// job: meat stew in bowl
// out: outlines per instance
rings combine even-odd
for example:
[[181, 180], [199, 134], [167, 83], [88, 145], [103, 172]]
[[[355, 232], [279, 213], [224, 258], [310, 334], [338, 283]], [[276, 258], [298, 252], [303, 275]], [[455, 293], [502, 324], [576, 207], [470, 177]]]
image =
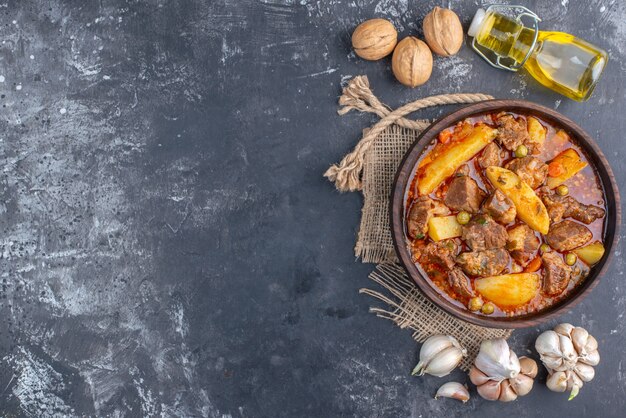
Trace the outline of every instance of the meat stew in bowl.
[[421, 267], [441, 296], [456, 305], [483, 316], [515, 317], [540, 312], [570, 295], [586, 278], [592, 266], [603, 258], [606, 211], [606, 201], [600, 179], [583, 150], [565, 130], [538, 117], [512, 112], [498, 112], [464, 119], [454, 126], [442, 130], [433, 142], [425, 148], [418, 161], [405, 196], [405, 240], [413, 262]]

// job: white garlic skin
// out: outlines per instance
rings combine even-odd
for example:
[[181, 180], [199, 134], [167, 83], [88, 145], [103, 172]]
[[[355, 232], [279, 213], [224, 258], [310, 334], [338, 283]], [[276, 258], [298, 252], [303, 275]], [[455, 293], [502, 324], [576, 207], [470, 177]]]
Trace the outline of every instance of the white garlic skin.
[[593, 367], [589, 365], [582, 363], [578, 362], [575, 367], [574, 370], [579, 378], [584, 382], [588, 382], [592, 380], [595, 376], [595, 371]]
[[563, 392], [566, 390], [568, 377], [567, 378], [566, 372], [560, 371], [552, 374], [547, 377], [546, 383], [547, 387], [552, 391], [557, 392]]
[[501, 402], [510, 402], [516, 400], [518, 396], [512, 388], [509, 379], [508, 379], [501, 381], [500, 386], [501, 386], [500, 395], [497, 399]]
[[470, 380], [474, 385], [479, 386], [484, 384], [490, 380], [487, 376], [474, 366], [471, 367], [469, 374]]
[[555, 332], [561, 335], [570, 336], [572, 331], [575, 327], [572, 325], [568, 323], [561, 323], [554, 328], [554, 332]]
[[477, 391], [482, 398], [493, 401], [498, 400], [499, 396], [500, 396], [501, 390], [500, 382], [493, 380], [489, 380], [488, 382], [477, 387]]
[[514, 378], [509, 379], [509, 382], [514, 392], [519, 396], [524, 396], [528, 394], [532, 390], [534, 379], [521, 373]]
[[580, 362], [587, 364], [591, 366], [596, 366], [600, 361], [600, 357], [599, 352], [596, 350], [580, 358]]
[[486, 340], [481, 343], [480, 350], [475, 360], [475, 364], [478, 369], [492, 380], [500, 381], [517, 376], [520, 371], [520, 365], [517, 356], [510, 349], [505, 339], [494, 339], [492, 340]]
[[447, 375], [458, 366], [463, 357], [462, 351], [456, 347], [448, 347], [433, 357], [423, 370], [424, 373], [439, 377], [442, 377]]
[[539, 335], [535, 343], [535, 348], [542, 358], [545, 356], [560, 358], [562, 357], [562, 353], [560, 349], [559, 335], [554, 331], [548, 330]]
[[534, 379], [538, 373], [538, 369], [537, 364], [534, 360], [524, 356], [519, 358], [520, 366], [520, 373]]
[[435, 335], [428, 338], [423, 344], [420, 350], [420, 361], [413, 370], [412, 374], [421, 376], [425, 374], [430, 374], [438, 377], [442, 377], [448, 374], [457, 367], [460, 362], [467, 353], [453, 336]]
[[470, 399], [470, 395], [468, 390], [466, 386], [461, 384], [457, 382], [447, 382], [440, 387], [435, 395], [435, 399], [438, 399], [440, 397], [445, 397], [449, 398], [456, 399], [465, 403]]

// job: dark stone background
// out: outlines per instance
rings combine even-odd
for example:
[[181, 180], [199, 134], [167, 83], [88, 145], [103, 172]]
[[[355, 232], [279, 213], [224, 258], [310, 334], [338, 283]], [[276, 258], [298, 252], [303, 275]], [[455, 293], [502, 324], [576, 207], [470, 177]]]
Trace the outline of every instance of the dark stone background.
[[[477, 6], [474, 1], [246, 0], [196, 1], [16, 1], [0, 1], [1, 172], [0, 177], [0, 416], [207, 416], [211, 417], [450, 416], [476, 411], [481, 416], [623, 416], [626, 406], [624, 262], [619, 248], [612, 266], [592, 295], [562, 319], [587, 328], [599, 340], [602, 359], [595, 378], [572, 403], [545, 388], [542, 373], [531, 395], [507, 405], [485, 402], [475, 395], [467, 405], [431, 398], [442, 381], [467, 379], [460, 373], [446, 379], [409, 377], [419, 351], [410, 334], [367, 312], [373, 300], [358, 294], [373, 266], [356, 262], [352, 251], [362, 203], [359, 194], [339, 195], [321, 174], [355, 145], [362, 129], [376, 121], [371, 115], [336, 115], [340, 84], [352, 76], [367, 73], [376, 93], [392, 107], [433, 93], [486, 92], [501, 98], [523, 98], [550, 106], [575, 120], [597, 139], [624, 187], [624, 141], [626, 6], [616, 0], [524, 2], [545, 19], [543, 27], [575, 33], [609, 50], [611, 61], [600, 85], [588, 103], [575, 103], [541, 88], [527, 75], [493, 70], [467, 47], [451, 59], [436, 58], [431, 81], [416, 90], [405, 88], [392, 79], [389, 59], [364, 63], [350, 51], [350, 35], [357, 23], [375, 16], [391, 18], [403, 35], [421, 35], [421, 19], [435, 5], [450, 5], [467, 25]], [[515, 333], [510, 344], [519, 354], [529, 354], [535, 336], [555, 323]], [[452, 108], [419, 115], [432, 118]]]

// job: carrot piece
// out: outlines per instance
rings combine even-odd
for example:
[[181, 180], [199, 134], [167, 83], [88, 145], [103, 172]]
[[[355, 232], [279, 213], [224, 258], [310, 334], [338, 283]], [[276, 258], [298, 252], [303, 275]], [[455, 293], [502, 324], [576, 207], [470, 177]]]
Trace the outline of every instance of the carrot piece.
[[551, 177], [557, 177], [565, 173], [565, 168], [561, 162], [557, 161], [554, 161], [548, 164], [548, 175]]
[[530, 273], [538, 271], [541, 266], [542, 262], [540, 257], [536, 257], [531, 261], [523, 271], [523, 272], [528, 273]]
[[439, 133], [439, 142], [443, 144], [447, 144], [450, 140], [452, 136], [452, 132], [448, 130], [444, 130]]

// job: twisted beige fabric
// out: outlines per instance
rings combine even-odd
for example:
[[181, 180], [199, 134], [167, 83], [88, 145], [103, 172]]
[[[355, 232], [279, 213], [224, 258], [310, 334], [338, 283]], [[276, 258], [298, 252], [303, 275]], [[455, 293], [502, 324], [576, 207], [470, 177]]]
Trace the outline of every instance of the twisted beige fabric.
[[[384, 263], [393, 263], [397, 261], [390, 230], [388, 206], [393, 180], [400, 162], [410, 146], [430, 123], [426, 120], [412, 120], [404, 118], [408, 114], [427, 107], [452, 104], [471, 103], [493, 98], [483, 94], [455, 94], [434, 96], [414, 101], [393, 111], [378, 100], [371, 90], [366, 76], [358, 76], [349, 81], [339, 100], [340, 108], [338, 112], [341, 116], [352, 110], [374, 113], [382, 119], [370, 129], [365, 131], [363, 137], [350, 154], [346, 155], [340, 163], [329, 168], [324, 175], [335, 184], [340, 192], [362, 190], [364, 198], [364, 204], [355, 253], [363, 262]], [[388, 308], [372, 308], [371, 311], [382, 317], [392, 320], [400, 327], [412, 329], [414, 339], [420, 343], [432, 334], [446, 334], [455, 336], [470, 353], [461, 366], [467, 371], [483, 339], [509, 337], [510, 330], [489, 329], [469, 324], [449, 315], [433, 304], [421, 294], [402, 267], [395, 264], [380, 264], [369, 278], [384, 288], [385, 293], [364, 288], [360, 291], [386, 303]]]

